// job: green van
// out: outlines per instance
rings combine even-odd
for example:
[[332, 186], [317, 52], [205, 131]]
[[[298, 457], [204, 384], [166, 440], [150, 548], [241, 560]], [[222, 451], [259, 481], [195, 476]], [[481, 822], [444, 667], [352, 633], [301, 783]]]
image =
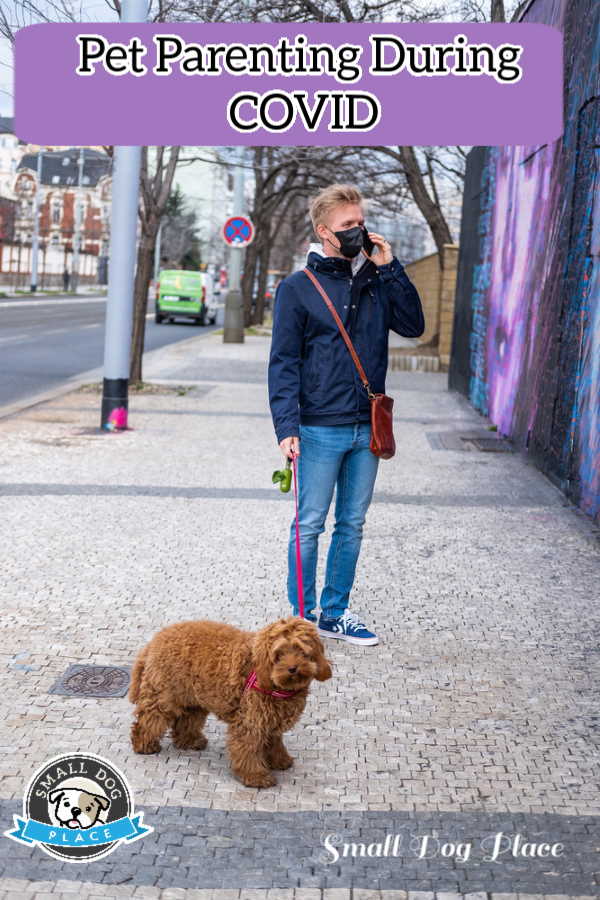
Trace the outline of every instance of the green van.
[[208, 277], [208, 273], [182, 270], [162, 270], [156, 288], [155, 323], [161, 323], [165, 320], [172, 321], [177, 317], [193, 318], [201, 325], [205, 325], [209, 316], [206, 290]]

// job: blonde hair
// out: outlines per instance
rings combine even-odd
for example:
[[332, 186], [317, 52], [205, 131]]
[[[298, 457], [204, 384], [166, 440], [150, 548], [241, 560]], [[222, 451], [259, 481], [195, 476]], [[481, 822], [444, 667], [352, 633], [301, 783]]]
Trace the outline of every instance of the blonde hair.
[[318, 237], [316, 230], [318, 224], [326, 224], [325, 219], [331, 210], [340, 205], [345, 204], [363, 204], [363, 197], [359, 190], [353, 185], [335, 183], [321, 190], [317, 196], [311, 199], [309, 206], [309, 212], [315, 235]]

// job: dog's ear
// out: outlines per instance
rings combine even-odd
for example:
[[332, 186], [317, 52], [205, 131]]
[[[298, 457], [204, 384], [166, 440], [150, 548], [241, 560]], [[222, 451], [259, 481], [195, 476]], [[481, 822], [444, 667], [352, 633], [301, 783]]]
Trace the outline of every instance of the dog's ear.
[[48, 799], [50, 803], [56, 803], [60, 801], [64, 795], [64, 791], [59, 789], [55, 789], [48, 795]]
[[273, 663], [272, 656], [270, 651], [272, 642], [272, 626], [268, 626], [255, 633], [252, 649], [252, 653], [253, 667], [256, 673], [258, 685], [267, 689], [271, 684], [271, 672]]
[[105, 811], [109, 808], [110, 804], [110, 800], [103, 796], [99, 795], [94, 795], [94, 796], [101, 808]]
[[332, 669], [330, 661], [325, 656], [324, 645], [320, 638], [316, 636], [315, 642], [317, 670], [315, 678], [320, 681], [325, 681], [332, 677]]
[[309, 639], [314, 648], [315, 660], [317, 664], [317, 670], [315, 677], [317, 680], [324, 681], [332, 677], [332, 669], [330, 661], [325, 656], [325, 649], [322, 641], [318, 634], [317, 628], [315, 624], [298, 617], [292, 617], [287, 621], [295, 628], [298, 635], [305, 639]]

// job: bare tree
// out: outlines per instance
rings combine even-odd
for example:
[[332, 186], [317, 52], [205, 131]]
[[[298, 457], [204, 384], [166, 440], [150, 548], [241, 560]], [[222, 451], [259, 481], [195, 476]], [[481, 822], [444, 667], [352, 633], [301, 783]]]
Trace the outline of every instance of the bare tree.
[[[333, 181], [356, 180], [357, 166], [352, 163], [353, 151], [345, 147], [253, 147], [254, 193], [251, 216], [256, 228], [257, 238], [247, 247], [242, 283], [242, 293], [244, 304], [246, 325], [251, 323], [251, 311], [255, 280], [257, 280], [257, 299], [254, 320], [262, 322], [265, 291], [271, 252], [276, 236], [280, 234], [283, 224], [298, 206], [297, 200], [304, 200], [304, 211], [299, 232], [306, 232], [308, 219], [306, 209], [306, 201], [309, 196]], [[293, 248], [295, 256], [297, 246]]]
[[175, 186], [169, 197], [161, 223], [161, 257], [177, 265], [182, 265], [192, 254], [197, 255], [198, 238], [197, 229], [197, 213], [190, 209], [179, 186]]
[[381, 146], [376, 148], [378, 154], [396, 161], [398, 174], [404, 177], [413, 200], [426, 221], [440, 256], [440, 261], [443, 266], [443, 245], [453, 242], [453, 237], [445, 215], [442, 201], [440, 197], [438, 180], [439, 174], [435, 169], [441, 169], [444, 178], [448, 179], [448, 174], [452, 174], [457, 192], [462, 192], [466, 154], [465, 149], [457, 147], [454, 165], [442, 148], [426, 148], [418, 154], [417, 149], [411, 146], [387, 147]]
[[166, 147], [157, 147], [154, 165], [150, 167], [148, 148], [143, 146], [140, 179], [141, 201], [139, 211], [141, 230], [138, 246], [134, 293], [134, 317], [130, 361], [130, 381], [135, 382], [142, 381], [142, 366], [149, 285], [152, 277], [156, 239], [160, 222], [165, 210], [171, 191], [180, 148], [171, 146], [165, 155]]

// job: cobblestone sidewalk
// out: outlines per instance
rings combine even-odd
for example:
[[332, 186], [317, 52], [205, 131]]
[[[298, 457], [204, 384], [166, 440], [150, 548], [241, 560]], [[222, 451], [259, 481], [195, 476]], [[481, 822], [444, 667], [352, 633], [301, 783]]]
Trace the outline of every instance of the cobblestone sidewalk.
[[[597, 530], [520, 454], [480, 452], [463, 436], [484, 431], [488, 423], [446, 388], [446, 374], [390, 372], [386, 388], [395, 398], [396, 457], [381, 462], [350, 606], [381, 634], [376, 649], [328, 643], [335, 678], [313, 687], [303, 718], [285, 740], [296, 762], [269, 791], [246, 789], [229, 774], [222, 724], [209, 717], [203, 753], [176, 750], [167, 738], [159, 756], [136, 757], [129, 745], [131, 709], [126, 698], [65, 697], [48, 692], [58, 677], [73, 663], [129, 666], [136, 652], [160, 626], [183, 619], [210, 617], [253, 629], [289, 611], [285, 590], [287, 541], [294, 500], [271, 484], [271, 473], [281, 463], [268, 408], [266, 373], [269, 338], [248, 336], [243, 345], [222, 344], [222, 337], [206, 335], [168, 347], [145, 372], [145, 378], [192, 389], [135, 396], [131, 399], [129, 432], [112, 435], [99, 434], [99, 395], [79, 390], [0, 421], [0, 534], [2, 541], [2, 709], [0, 715], [0, 809], [4, 832], [21, 811], [23, 790], [38, 765], [61, 752], [88, 751], [108, 758], [125, 773], [152, 834], [96, 862], [71, 866], [34, 849], [0, 837], [1, 897], [156, 897], [207, 900], [409, 900], [600, 896], [598, 773], [599, 553]], [[561, 843], [563, 854], [551, 859], [506, 854], [486, 862], [483, 849], [498, 832], [533, 843]], [[359, 851], [398, 833], [405, 839], [396, 856]], [[319, 585], [332, 524], [331, 516], [320, 549]], [[340, 852], [337, 861], [324, 842], [326, 834]], [[416, 852], [426, 834], [430, 839], [423, 857]], [[469, 844], [472, 855], [461, 859], [458, 847]], [[344, 843], [358, 850], [341, 856]]]

